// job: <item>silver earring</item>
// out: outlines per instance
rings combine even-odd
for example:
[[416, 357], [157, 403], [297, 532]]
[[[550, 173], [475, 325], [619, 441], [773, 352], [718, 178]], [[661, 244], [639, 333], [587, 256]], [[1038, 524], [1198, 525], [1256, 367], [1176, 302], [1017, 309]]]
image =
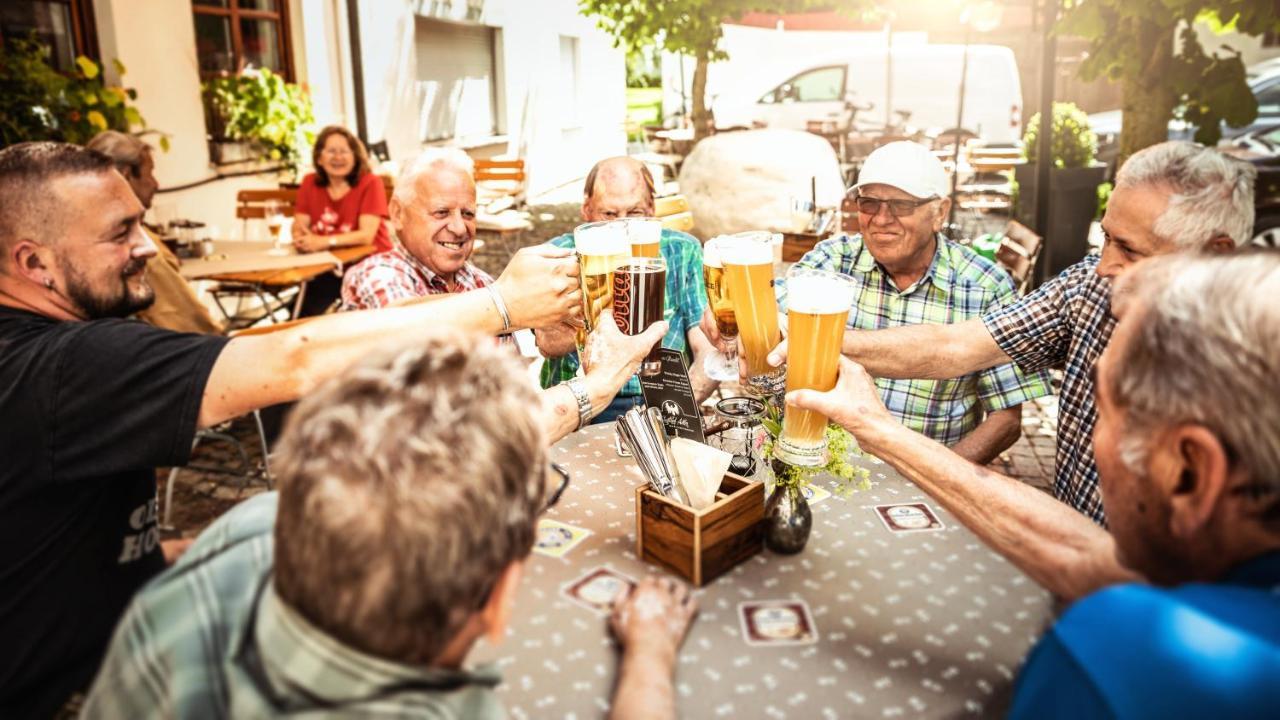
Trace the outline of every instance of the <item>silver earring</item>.
[[54, 281], [50, 278], [45, 278], [44, 284], [46, 288], [52, 290], [54, 287]]

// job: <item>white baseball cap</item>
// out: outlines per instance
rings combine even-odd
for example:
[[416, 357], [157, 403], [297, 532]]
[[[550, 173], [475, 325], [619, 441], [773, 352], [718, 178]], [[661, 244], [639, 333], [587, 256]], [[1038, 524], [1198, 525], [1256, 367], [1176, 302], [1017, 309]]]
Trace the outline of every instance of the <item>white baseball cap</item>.
[[942, 164], [929, 150], [920, 144], [908, 141], [896, 141], [882, 146], [871, 153], [864, 163], [858, 177], [858, 182], [851, 190], [873, 184], [881, 184], [894, 187], [918, 198], [946, 197], [949, 192], [947, 176]]

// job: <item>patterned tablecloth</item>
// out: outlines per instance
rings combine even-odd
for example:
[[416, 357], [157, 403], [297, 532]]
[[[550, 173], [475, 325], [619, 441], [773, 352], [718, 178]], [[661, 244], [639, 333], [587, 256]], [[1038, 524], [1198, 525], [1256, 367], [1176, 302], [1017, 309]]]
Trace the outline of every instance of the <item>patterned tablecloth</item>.
[[[984, 545], [929, 498], [885, 464], [870, 459], [872, 487], [844, 499], [833, 495], [813, 504], [814, 530], [803, 553], [782, 557], [766, 550], [698, 591], [701, 611], [682, 649], [676, 678], [680, 715], [687, 718], [838, 718], [997, 717], [1003, 712], [1022, 659], [1051, 620], [1052, 596]], [[616, 654], [605, 619], [566, 599], [560, 588], [602, 564], [634, 578], [667, 572], [635, 558], [634, 488], [642, 482], [631, 458], [618, 458], [613, 447], [613, 424], [594, 426], [561, 441], [551, 455], [571, 472], [573, 481], [549, 517], [591, 530], [591, 535], [560, 559], [531, 555], [507, 638], [497, 649], [481, 645], [472, 659], [497, 661], [505, 679], [499, 693], [513, 718], [592, 718], [604, 715], [615, 680]], [[743, 642], [738, 603], [774, 599], [804, 600], [809, 606], [820, 637], [816, 645], [760, 647]], [[927, 502], [947, 527], [938, 532], [890, 533], [872, 508], [877, 504]]]

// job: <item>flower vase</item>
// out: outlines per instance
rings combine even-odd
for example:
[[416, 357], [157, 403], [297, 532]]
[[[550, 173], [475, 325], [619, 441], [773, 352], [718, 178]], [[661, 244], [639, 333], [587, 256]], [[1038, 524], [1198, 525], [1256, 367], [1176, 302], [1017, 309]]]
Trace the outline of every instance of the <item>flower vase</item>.
[[765, 545], [774, 552], [781, 554], [795, 554], [804, 549], [812, 529], [812, 515], [808, 502], [800, 488], [794, 485], [777, 483], [766, 502], [764, 518], [765, 528]]

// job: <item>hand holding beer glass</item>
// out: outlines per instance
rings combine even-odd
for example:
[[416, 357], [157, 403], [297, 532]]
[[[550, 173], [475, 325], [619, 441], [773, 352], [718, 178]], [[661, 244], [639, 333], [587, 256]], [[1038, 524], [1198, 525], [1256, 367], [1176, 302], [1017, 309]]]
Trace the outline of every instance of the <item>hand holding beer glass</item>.
[[582, 293], [584, 327], [578, 330], [577, 341], [580, 361], [586, 362], [583, 353], [587, 337], [595, 327], [601, 310], [612, 309], [614, 271], [632, 255], [630, 242], [625, 224], [618, 221], [604, 221], [581, 225], [574, 229], [575, 248], [579, 264]]
[[[838, 374], [838, 364], [845, 327], [854, 297], [854, 282], [849, 276], [813, 269], [793, 268], [787, 278], [789, 345], [786, 391], [809, 389], [825, 392], [835, 387]], [[788, 405], [784, 414], [782, 431], [774, 452], [779, 459], [796, 466], [819, 466], [825, 464], [827, 416], [815, 411]]]
[[746, 232], [721, 237], [728, 241], [718, 247], [719, 257], [724, 267], [724, 273], [747, 368], [747, 382], [749, 387], [760, 395], [771, 396], [781, 394], [785, 368], [774, 368], [767, 361], [768, 352], [783, 339], [779, 326], [776, 300], [773, 289], [773, 261], [772, 232]]
[[703, 272], [709, 307], [719, 335], [727, 341], [728, 349], [724, 352], [717, 350], [708, 355], [704, 362], [704, 370], [710, 379], [722, 382], [737, 381], [739, 369], [736, 349], [738, 329], [732, 301], [728, 293], [721, 248], [732, 241], [732, 237], [718, 236], [705, 243], [703, 250]]
[[[620, 331], [627, 335], [639, 335], [652, 325], [664, 319], [666, 278], [667, 267], [664, 259], [656, 257], [630, 257], [614, 270], [612, 305], [614, 319]], [[639, 374], [648, 378], [660, 374], [662, 366], [661, 356], [662, 342], [656, 342], [642, 363]]]

